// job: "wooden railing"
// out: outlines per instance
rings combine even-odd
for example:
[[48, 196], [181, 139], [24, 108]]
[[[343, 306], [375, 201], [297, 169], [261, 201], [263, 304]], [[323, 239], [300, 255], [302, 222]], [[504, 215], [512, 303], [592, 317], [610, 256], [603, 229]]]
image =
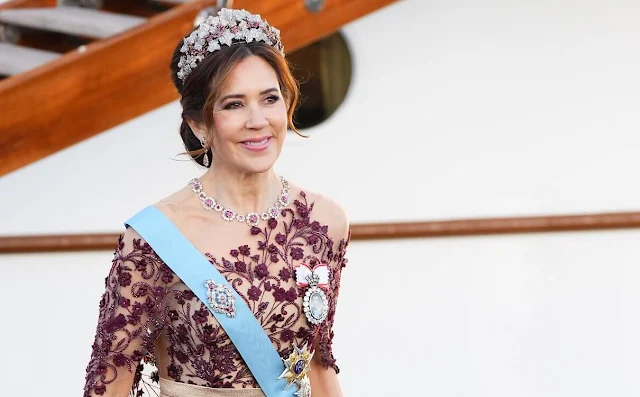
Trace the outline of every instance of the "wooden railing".
[[[585, 231], [640, 228], [640, 212], [625, 212], [582, 215], [544, 216], [437, 221], [396, 223], [352, 224], [352, 240], [366, 240], [443, 237], [550, 232]], [[100, 250], [114, 250], [118, 236], [117, 232], [100, 234], [52, 235], [22, 236], [0, 237], [0, 253], [22, 253]]]

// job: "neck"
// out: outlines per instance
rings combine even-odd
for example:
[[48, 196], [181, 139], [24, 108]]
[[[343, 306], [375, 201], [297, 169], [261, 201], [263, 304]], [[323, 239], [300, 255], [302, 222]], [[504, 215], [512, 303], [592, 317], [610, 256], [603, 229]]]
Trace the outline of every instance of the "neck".
[[271, 169], [263, 173], [250, 173], [233, 171], [221, 166], [212, 166], [200, 179], [203, 185], [204, 190], [218, 202], [225, 207], [233, 210], [237, 213], [245, 215], [250, 212], [255, 212], [259, 214], [265, 211], [275, 203], [282, 188], [279, 176]]

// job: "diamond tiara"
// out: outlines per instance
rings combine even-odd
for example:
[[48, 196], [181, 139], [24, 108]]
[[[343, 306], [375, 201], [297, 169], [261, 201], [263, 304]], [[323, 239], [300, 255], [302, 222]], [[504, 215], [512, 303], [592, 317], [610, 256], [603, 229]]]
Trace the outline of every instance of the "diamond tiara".
[[280, 39], [280, 31], [270, 25], [258, 15], [252, 14], [245, 10], [223, 8], [214, 16], [210, 16], [197, 27], [188, 37], [184, 38], [184, 43], [180, 50], [182, 54], [178, 64], [179, 71], [177, 75], [183, 82], [187, 77], [207, 55], [221, 49], [222, 45], [231, 46], [233, 42], [263, 42], [275, 48], [284, 56], [284, 48]]

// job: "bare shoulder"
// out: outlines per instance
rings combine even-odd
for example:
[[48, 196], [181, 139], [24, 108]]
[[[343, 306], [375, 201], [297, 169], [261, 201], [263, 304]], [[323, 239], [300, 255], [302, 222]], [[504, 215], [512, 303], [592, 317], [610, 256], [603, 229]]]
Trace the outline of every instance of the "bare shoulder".
[[[181, 220], [192, 210], [193, 204], [191, 199], [193, 194], [189, 187], [185, 187], [151, 204], [154, 207], [164, 214], [169, 219], [177, 225], [182, 223]], [[128, 226], [124, 234], [121, 239], [128, 245], [135, 240], [141, 240], [144, 244], [144, 240], [140, 235], [133, 227]]]
[[166, 216], [177, 224], [181, 224], [184, 219], [190, 214], [198, 211], [199, 207], [195, 205], [193, 199], [194, 195], [192, 190], [188, 185], [155, 203], [154, 206]]
[[[150, 205], [159, 210], [174, 223], [182, 218], [187, 211], [187, 207], [189, 204], [188, 200], [190, 189], [188, 191], [183, 188], [162, 199]], [[128, 225], [119, 240], [119, 249], [124, 252], [138, 251], [142, 254], [147, 255], [151, 254], [155, 255], [152, 251], [151, 247], [140, 233], [134, 226]]]
[[332, 198], [322, 194], [298, 187], [299, 190], [305, 194], [308, 206], [313, 204], [312, 216], [313, 220], [317, 221], [322, 224], [328, 226], [329, 234], [334, 241], [346, 240], [349, 236], [350, 225], [348, 215], [342, 205]]

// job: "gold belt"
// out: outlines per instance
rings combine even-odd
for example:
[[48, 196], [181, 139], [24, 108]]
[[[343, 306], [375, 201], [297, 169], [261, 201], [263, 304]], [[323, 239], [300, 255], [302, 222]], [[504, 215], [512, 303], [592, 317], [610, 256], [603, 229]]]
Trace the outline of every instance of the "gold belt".
[[176, 382], [164, 378], [160, 378], [160, 397], [265, 397], [265, 395], [260, 388], [241, 389], [227, 388], [212, 388]]

